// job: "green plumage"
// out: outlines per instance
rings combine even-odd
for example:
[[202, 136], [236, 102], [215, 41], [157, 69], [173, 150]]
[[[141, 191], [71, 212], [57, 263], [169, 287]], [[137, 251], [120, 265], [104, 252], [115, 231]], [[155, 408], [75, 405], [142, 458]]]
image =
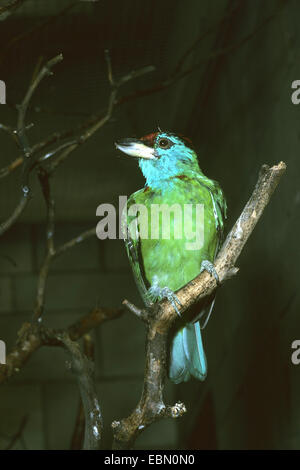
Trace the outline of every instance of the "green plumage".
[[[201, 269], [201, 264], [205, 259], [213, 263], [223, 237], [224, 219], [226, 215], [226, 203], [220, 186], [214, 181], [205, 177], [198, 165], [196, 154], [190, 151], [192, 161], [177, 165], [176, 171], [170, 170], [164, 173], [160, 184], [152, 183], [152, 187], [148, 186], [132, 194], [128, 200], [126, 217], [123, 222], [125, 230], [130, 228], [126, 242], [126, 247], [128, 255], [139, 290], [146, 305], [150, 305], [154, 300], [160, 300], [160, 296], [154, 298], [153, 292], [149, 291], [156, 277], [161, 288], [166, 286], [175, 292], [199, 274]], [[210, 305], [202, 305], [191, 323], [182, 326], [182, 321], [171, 342], [170, 364], [169, 373], [170, 379], [176, 383], [188, 380], [191, 375], [201, 380], [206, 377], [206, 361], [202, 343], [200, 327], [198, 318], [210, 309]], [[156, 239], [151, 239], [151, 232], [155, 219], [151, 212], [153, 205], [163, 205], [172, 206], [177, 203], [177, 212], [170, 210], [170, 238], [164, 240], [162, 230], [162, 218], [159, 219], [158, 227], [159, 233]], [[198, 249], [186, 249], [191, 240], [186, 236], [185, 230], [188, 226], [193, 232], [200, 229], [204, 234], [203, 246]], [[191, 212], [188, 219], [183, 217], [179, 219], [179, 214], [183, 215], [187, 204], [194, 208], [198, 205], [203, 205], [204, 213], [204, 219], [196, 221], [196, 209]], [[147, 209], [147, 214], [143, 216], [143, 211], [139, 211], [137, 234], [132, 228], [136, 219], [136, 215], [128, 215], [135, 204], [141, 205]], [[175, 238], [174, 227], [181, 227], [182, 236], [179, 240]], [[150, 182], [152, 173], [145, 176]], [[173, 154], [169, 154], [169, 158], [175, 155], [173, 146]], [[146, 230], [149, 238], [144, 238]], [[143, 238], [140, 234], [143, 229]]]

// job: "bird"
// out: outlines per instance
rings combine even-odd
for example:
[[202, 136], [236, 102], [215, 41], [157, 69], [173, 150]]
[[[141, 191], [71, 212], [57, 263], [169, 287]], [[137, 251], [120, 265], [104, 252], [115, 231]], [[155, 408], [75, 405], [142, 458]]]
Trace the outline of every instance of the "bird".
[[[133, 138], [118, 139], [115, 143], [116, 148], [127, 155], [138, 159], [139, 166], [145, 179], [145, 186], [132, 194], [128, 199], [122, 220], [123, 234], [127, 253], [138, 289], [145, 304], [148, 307], [165, 298], [169, 300], [178, 314], [178, 319], [170, 343], [168, 374], [171, 381], [176, 384], [188, 381], [193, 377], [202, 381], [207, 377], [207, 363], [202, 340], [202, 332], [213, 309], [215, 294], [192, 308], [190, 314], [180, 315], [181, 304], [175, 293], [203, 271], [207, 271], [219, 281], [218, 276], [213, 263], [223, 240], [227, 206], [225, 197], [219, 183], [205, 176], [199, 165], [197, 153], [190, 139], [182, 135], [160, 129], [139, 139]], [[164, 208], [163, 216], [155, 217], [154, 208]], [[185, 212], [186, 206], [192, 208]], [[194, 242], [190, 241], [193, 234]], [[197, 207], [202, 209], [197, 213]]]

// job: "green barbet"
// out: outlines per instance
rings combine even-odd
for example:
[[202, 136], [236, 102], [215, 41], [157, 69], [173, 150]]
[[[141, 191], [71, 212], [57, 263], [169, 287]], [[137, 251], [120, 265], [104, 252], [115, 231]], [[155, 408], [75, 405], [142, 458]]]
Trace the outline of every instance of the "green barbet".
[[145, 187], [131, 195], [128, 200], [123, 231], [127, 252], [139, 290], [147, 307], [164, 298], [169, 299], [179, 316], [171, 339], [169, 363], [169, 377], [175, 383], [189, 380], [192, 376], [203, 381], [207, 373], [207, 365], [202, 341], [200, 320], [206, 315], [206, 324], [214, 305], [214, 296], [203, 302], [181, 317], [179, 312], [180, 304], [175, 292], [197, 276], [201, 271], [206, 270], [218, 280], [213, 263], [223, 239], [224, 221], [226, 217], [226, 202], [222, 191], [218, 183], [206, 177], [200, 169], [196, 153], [189, 139], [172, 133], [159, 131], [148, 135], [140, 139], [124, 139], [116, 142], [116, 147], [127, 154], [138, 158], [140, 168], [146, 180]]

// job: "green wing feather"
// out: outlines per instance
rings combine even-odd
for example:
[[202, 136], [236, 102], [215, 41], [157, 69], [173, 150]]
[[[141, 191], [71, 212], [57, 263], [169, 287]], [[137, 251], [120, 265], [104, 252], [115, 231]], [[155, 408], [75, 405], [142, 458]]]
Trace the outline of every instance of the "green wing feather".
[[227, 205], [225, 197], [223, 192], [218, 182], [207, 178], [203, 174], [198, 178], [198, 182], [209, 190], [212, 200], [214, 208], [214, 215], [216, 227], [219, 235], [219, 242], [215, 254], [216, 255], [219, 249], [224, 237], [224, 232], [225, 220], [227, 217]]
[[136, 204], [136, 195], [144, 190], [141, 190], [131, 195], [127, 202], [127, 207], [125, 207], [122, 216], [122, 231], [125, 236], [124, 240], [127, 253], [137, 286], [140, 294], [145, 303], [146, 307], [151, 305], [151, 301], [149, 297], [148, 290], [150, 286], [145, 275], [143, 259], [141, 253], [141, 243], [139, 235], [139, 226], [137, 226], [136, 235], [135, 237], [132, 237], [128, 228], [135, 218], [132, 216], [128, 216], [127, 212], [131, 205]]

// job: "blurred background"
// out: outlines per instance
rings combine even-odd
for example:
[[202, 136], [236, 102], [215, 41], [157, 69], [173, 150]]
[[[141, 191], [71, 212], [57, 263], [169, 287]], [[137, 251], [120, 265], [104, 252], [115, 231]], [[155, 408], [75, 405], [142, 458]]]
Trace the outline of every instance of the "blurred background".
[[[18, 106], [41, 65], [61, 52], [64, 58], [41, 83], [30, 102], [25, 124], [35, 123], [27, 133], [31, 145], [41, 142], [54, 133], [68, 131], [80, 137], [84, 124], [105, 114], [111, 90], [104, 55], [105, 48], [109, 50], [115, 79], [151, 64], [156, 70], [130, 81], [118, 91], [117, 104], [109, 121], [60, 165], [51, 180], [56, 206], [56, 244], [65, 242], [97, 224], [96, 209], [100, 203], [118, 204], [119, 195], [128, 195], [145, 185], [137, 163], [116, 150], [113, 142], [121, 137], [142, 136], [159, 128], [185, 134], [193, 141], [198, 151], [200, 166], [206, 175], [219, 181], [226, 195], [229, 209], [227, 231], [232, 226], [254, 188], [262, 163], [271, 165], [283, 160], [287, 163], [287, 171], [238, 261], [239, 275], [219, 289], [213, 314], [203, 335], [208, 364], [208, 377], [204, 383], [194, 381], [178, 386], [167, 383], [166, 396], [168, 404], [180, 399], [187, 405], [188, 413], [179, 420], [166, 419], [148, 428], [136, 442], [136, 449], [300, 449], [300, 367], [291, 363], [291, 343], [300, 337], [299, 299], [299, 245], [300, 163], [299, 159], [300, 107], [291, 103], [292, 82], [300, 78], [300, 33], [298, 25], [300, 6], [298, 0], [220, 0], [210, 1], [186, 0], [111, 0], [26, 0], [13, 2], [1, 1], [0, 8], [14, 2], [17, 6], [9, 13], [0, 10], [0, 79], [6, 82], [6, 105], [0, 105], [0, 123], [15, 128]], [[77, 382], [65, 366], [66, 354], [58, 348], [44, 347], [37, 351], [23, 369], [0, 388], [0, 447], [6, 449], [26, 416], [26, 426], [12, 447], [32, 449], [70, 449], [79, 399]], [[66, 253], [52, 263], [48, 282], [43, 320], [46, 326], [58, 328], [67, 326], [96, 306], [118, 308], [125, 297], [141, 305], [121, 240], [98, 240], [95, 235]], [[35, 301], [37, 277], [45, 249], [45, 205], [35, 171], [30, 176], [32, 198], [17, 222], [0, 240], [0, 339], [6, 342], [8, 351], [14, 346], [22, 323], [31, 319]], [[144, 362], [144, 326], [132, 315], [127, 314], [100, 326], [94, 332], [97, 388], [105, 422], [104, 448], [109, 448], [111, 441], [110, 421], [127, 416], [136, 404], [141, 392]], [[5, 221], [20, 199], [21, 170], [21, 166], [0, 180], [0, 221]], [[1, 130], [0, 168], [4, 168], [21, 155], [10, 136]]]

